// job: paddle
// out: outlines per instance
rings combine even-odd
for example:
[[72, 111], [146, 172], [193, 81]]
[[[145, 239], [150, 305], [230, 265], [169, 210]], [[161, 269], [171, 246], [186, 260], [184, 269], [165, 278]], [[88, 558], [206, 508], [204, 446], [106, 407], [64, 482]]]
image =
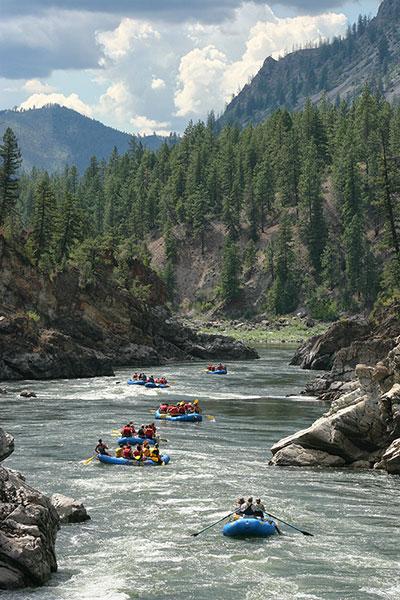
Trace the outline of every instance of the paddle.
[[270, 513], [266, 512], [267, 515], [276, 520], [298, 531], [304, 535], [307, 536], [313, 536], [313, 534], [304, 530], [300, 529], [281, 519], [275, 516]]
[[97, 457], [97, 454], [94, 455], [85, 460], [81, 461], [81, 463], [83, 463], [85, 465], [89, 464], [89, 463]]
[[213, 527], [219, 523], [233, 515], [237, 511], [234, 511], [232, 512], [210, 525], [206, 527], [200, 531], [196, 533], [192, 533], [191, 536], [196, 537], [205, 531]]

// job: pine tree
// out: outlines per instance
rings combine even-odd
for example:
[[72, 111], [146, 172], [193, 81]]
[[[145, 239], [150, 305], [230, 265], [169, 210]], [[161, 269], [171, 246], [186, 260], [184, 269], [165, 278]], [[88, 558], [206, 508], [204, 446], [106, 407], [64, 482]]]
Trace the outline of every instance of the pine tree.
[[293, 249], [292, 228], [288, 217], [284, 216], [282, 220], [276, 245], [274, 255], [274, 281], [267, 295], [269, 308], [276, 314], [286, 314], [296, 309], [299, 299], [299, 288], [297, 274], [295, 268], [295, 255]]
[[0, 148], [0, 227], [7, 217], [11, 217], [16, 205], [18, 197], [18, 179], [17, 174], [22, 161], [21, 156], [16, 137], [11, 128], [7, 128], [3, 136]]
[[224, 301], [228, 303], [237, 299], [240, 293], [240, 260], [237, 247], [234, 241], [228, 238], [227, 238], [224, 245], [221, 274], [221, 295]]
[[29, 246], [32, 257], [36, 266], [40, 265], [47, 266], [52, 256], [52, 250], [55, 198], [51, 188], [49, 176], [46, 172], [39, 181], [35, 192], [34, 207], [32, 216], [31, 229], [29, 240]]
[[55, 256], [57, 263], [62, 265], [69, 256], [72, 249], [77, 242], [83, 238], [83, 231], [82, 216], [78, 206], [76, 198], [72, 194], [67, 192], [57, 211], [54, 221], [55, 227], [54, 241], [55, 249]]
[[304, 150], [304, 156], [301, 171], [299, 187], [301, 214], [301, 227], [303, 239], [309, 253], [310, 261], [318, 278], [321, 271], [321, 258], [326, 242], [326, 226], [323, 213], [322, 194], [321, 189], [322, 185], [321, 176], [322, 164], [318, 157], [318, 151], [314, 141], [310, 140]]

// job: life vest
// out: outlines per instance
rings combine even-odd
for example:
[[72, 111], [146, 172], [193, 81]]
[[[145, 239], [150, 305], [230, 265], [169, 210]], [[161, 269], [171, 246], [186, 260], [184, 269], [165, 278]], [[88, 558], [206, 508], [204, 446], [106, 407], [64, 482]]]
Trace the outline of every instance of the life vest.
[[161, 406], [160, 404], [159, 411], [162, 412], [166, 412], [168, 408], [168, 405], [166, 404], [162, 404]]
[[123, 430], [122, 431], [122, 436], [125, 437], [131, 437], [132, 432], [132, 428], [129, 426], [124, 426]]
[[146, 437], [152, 439], [154, 433], [152, 428], [150, 427], [146, 427], [144, 432], [145, 436]]
[[178, 407], [174, 405], [170, 405], [168, 408], [168, 412], [173, 416], [179, 415], [179, 411]]
[[117, 448], [115, 452], [115, 456], [118, 458], [121, 458], [122, 456], [123, 451], [121, 447], [120, 447], [118, 448]]

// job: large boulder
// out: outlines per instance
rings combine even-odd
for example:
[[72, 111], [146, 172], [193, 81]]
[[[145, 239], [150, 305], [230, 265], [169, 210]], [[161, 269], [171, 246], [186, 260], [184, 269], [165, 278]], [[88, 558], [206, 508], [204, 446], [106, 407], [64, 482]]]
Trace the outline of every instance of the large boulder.
[[59, 518], [48, 497], [27, 485], [21, 475], [0, 466], [0, 589], [15, 589], [23, 587], [42, 585], [48, 580], [52, 572], [57, 571], [57, 563], [55, 553], [55, 546], [56, 534], [59, 527]]
[[383, 455], [381, 461], [375, 464], [375, 468], [384, 469], [389, 473], [394, 474], [400, 474], [400, 437], [392, 442]]
[[55, 508], [60, 519], [60, 522], [64, 524], [69, 523], [77, 523], [86, 521], [90, 519], [85, 507], [81, 501], [77, 501], [70, 497], [60, 494], [53, 494], [51, 498], [51, 502], [54, 508]]
[[0, 462], [7, 458], [14, 450], [14, 438], [10, 434], [6, 432], [0, 427]]
[[349, 347], [356, 340], [365, 338], [370, 330], [370, 324], [364, 319], [357, 319], [344, 319], [332, 324], [326, 332], [320, 336], [315, 336], [298, 349], [291, 362], [292, 365], [298, 365], [305, 369], [322, 370], [328, 370], [332, 368], [335, 355], [340, 349]]
[[330, 467], [339, 467], [344, 466], [346, 462], [344, 458], [319, 450], [306, 448], [292, 442], [291, 444], [282, 448], [276, 452], [270, 462], [269, 465], [282, 466], [311, 467], [319, 466]]

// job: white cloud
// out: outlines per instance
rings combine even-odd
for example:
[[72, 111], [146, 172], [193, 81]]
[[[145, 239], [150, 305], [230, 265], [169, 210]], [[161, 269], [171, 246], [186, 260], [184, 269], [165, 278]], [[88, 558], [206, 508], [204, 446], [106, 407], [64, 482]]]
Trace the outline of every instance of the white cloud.
[[168, 135], [170, 132], [170, 123], [154, 120], [142, 115], [136, 115], [129, 120], [137, 133], [141, 135], [150, 135], [153, 133], [160, 135]]
[[150, 23], [129, 18], [124, 18], [116, 29], [111, 31], [98, 32], [96, 36], [98, 42], [103, 48], [104, 52], [110, 59], [115, 60], [125, 56], [134, 46], [134, 42], [138, 40], [143, 41], [153, 38], [159, 39], [160, 34]]
[[162, 79], [153, 77], [151, 84], [151, 88], [154, 90], [158, 90], [165, 89], [166, 85], [165, 81]]
[[123, 81], [117, 81], [108, 87], [105, 93], [101, 95], [98, 104], [93, 107], [95, 113], [104, 119], [104, 117], [112, 118], [120, 127], [124, 127], [128, 123], [130, 114], [131, 114], [133, 101], [130, 93], [127, 87]]
[[91, 107], [83, 102], [76, 93], [71, 93], [68, 97], [60, 93], [33, 93], [28, 99], [21, 103], [19, 108], [23, 109], [40, 108], [49, 104], [56, 104], [67, 107], [87, 116], [92, 116], [93, 112]]
[[182, 57], [179, 68], [178, 78], [180, 86], [175, 95], [175, 104], [177, 108], [177, 116], [186, 116], [190, 114], [204, 115], [218, 104], [220, 103], [220, 82], [227, 67], [227, 59], [224, 53], [218, 50], [215, 46], [209, 45], [202, 49], [197, 48], [192, 50]]
[[[243, 51], [236, 61], [231, 59], [233, 49], [223, 36], [223, 26], [191, 26], [189, 36], [198, 43], [212, 40], [213, 44], [191, 50], [181, 58], [178, 75], [178, 89], [175, 94], [175, 104], [178, 116], [198, 115], [203, 117], [212, 107], [217, 111], [222, 110], [225, 102], [245, 84], [259, 69], [268, 56], [278, 57], [291, 50], [293, 46], [304, 45], [309, 42], [313, 43], [345, 32], [347, 20], [344, 14], [329, 13], [320, 15], [289, 18], [277, 18], [270, 9], [263, 9], [264, 20], [259, 20], [245, 31], [235, 26], [239, 23], [243, 23], [242, 14], [247, 4], [235, 12], [235, 21], [229, 25], [230, 38], [235, 40], [236, 47], [243, 45]], [[253, 16], [260, 16], [261, 9], [253, 6]]]
[[46, 83], [44, 83], [37, 79], [30, 79], [25, 82], [22, 88], [31, 94], [38, 93], [45, 93], [46, 94], [56, 92], [55, 88]]

